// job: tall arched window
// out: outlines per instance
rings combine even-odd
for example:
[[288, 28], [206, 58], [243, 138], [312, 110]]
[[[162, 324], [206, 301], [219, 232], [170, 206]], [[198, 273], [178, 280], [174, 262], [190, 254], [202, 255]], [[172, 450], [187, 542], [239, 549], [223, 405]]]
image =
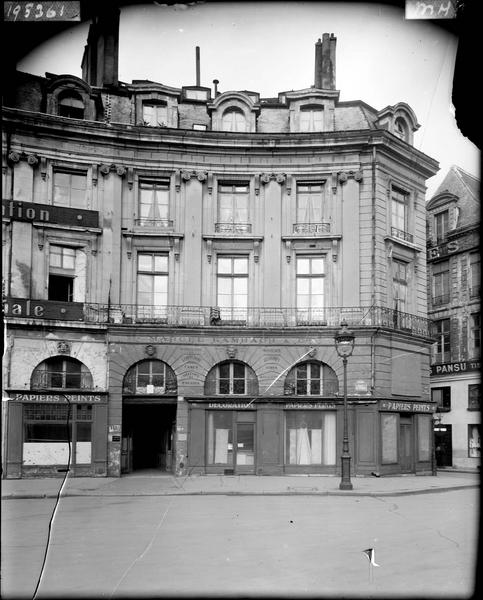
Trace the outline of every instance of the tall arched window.
[[91, 389], [93, 385], [91, 373], [85, 365], [76, 359], [64, 356], [56, 356], [48, 359], [39, 364], [32, 373], [31, 380], [31, 389], [43, 389], [47, 388], [66, 389]]
[[177, 381], [176, 376], [172, 368], [161, 360], [151, 360], [147, 359], [139, 362], [130, 368], [125, 375], [123, 385], [123, 393], [128, 394], [176, 394], [177, 390]]
[[246, 132], [247, 130], [246, 118], [242, 110], [238, 108], [233, 107], [228, 109], [223, 113], [222, 122], [222, 131], [241, 132]]
[[58, 112], [59, 116], [60, 116], [78, 119], [84, 119], [85, 106], [82, 100], [79, 95], [74, 92], [68, 92], [59, 97], [58, 104]]
[[327, 365], [319, 361], [306, 361], [299, 364], [292, 368], [288, 374], [285, 381], [284, 390], [285, 395], [312, 396], [333, 396], [338, 392], [339, 386], [337, 377], [333, 369]]
[[206, 378], [205, 383], [205, 395], [256, 395], [258, 392], [258, 383], [257, 378], [253, 369], [244, 363], [239, 361], [224, 361], [211, 369]]

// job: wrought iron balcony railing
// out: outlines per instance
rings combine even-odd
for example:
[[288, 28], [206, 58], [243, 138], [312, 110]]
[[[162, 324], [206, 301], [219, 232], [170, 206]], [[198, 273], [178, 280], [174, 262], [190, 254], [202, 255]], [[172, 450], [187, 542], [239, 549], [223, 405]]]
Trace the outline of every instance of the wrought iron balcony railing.
[[215, 223], [215, 233], [238, 234], [252, 234], [252, 225], [249, 223]]
[[297, 223], [293, 224], [293, 234], [311, 234], [330, 233], [330, 222], [322, 222], [318, 223]]
[[163, 326], [196, 327], [200, 326], [272, 328], [297, 327], [338, 327], [343, 319], [351, 326], [385, 327], [396, 330], [408, 331], [415, 335], [430, 336], [430, 321], [426, 318], [384, 307], [337, 307], [318, 309], [308, 309], [261, 307], [236, 308], [230, 309], [215, 307], [183, 306], [172, 306], [158, 307], [127, 304], [118, 305], [84, 304], [85, 321], [89, 322], [122, 324], [126, 325], [137, 324], [155, 324]]
[[143, 218], [139, 218], [134, 220], [137, 227], [144, 227], [148, 228], [161, 229], [167, 231], [173, 231], [174, 229], [173, 220], [161, 219]]
[[393, 227], [391, 227], [391, 236], [401, 239], [408, 242], [413, 243], [413, 235], [403, 230]]
[[32, 373], [31, 382], [31, 389], [93, 389], [92, 375], [89, 373], [68, 373], [64, 371], [41, 371]]
[[[409, 332], [415, 335], [430, 336], [430, 320], [424, 317], [380, 306], [360, 307], [337, 307], [306, 309], [269, 307], [226, 308], [213, 306], [209, 307], [197, 306], [159, 306], [128, 304], [75, 303], [75, 314], [70, 317], [68, 312], [59, 316], [57, 312], [48, 310], [51, 303], [57, 306], [58, 303], [33, 299], [27, 302], [44, 309], [33, 315], [24, 315], [29, 318], [83, 322], [88, 323], [130, 325], [142, 324], [177, 327], [197, 327], [201, 326], [271, 328], [298, 327], [338, 327], [344, 319], [350, 326], [382, 327]], [[19, 315], [6, 313], [6, 318], [23, 318], [23, 314]]]

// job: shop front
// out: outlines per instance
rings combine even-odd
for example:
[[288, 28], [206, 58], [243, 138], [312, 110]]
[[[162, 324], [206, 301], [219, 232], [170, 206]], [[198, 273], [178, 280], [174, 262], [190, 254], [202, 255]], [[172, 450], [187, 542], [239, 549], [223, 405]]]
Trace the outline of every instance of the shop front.
[[107, 393], [87, 392], [71, 393], [9, 390], [8, 395], [7, 421], [6, 478], [13, 478], [43, 476], [61, 476], [68, 471], [71, 476], [105, 476], [107, 461], [106, 451], [107, 407]]

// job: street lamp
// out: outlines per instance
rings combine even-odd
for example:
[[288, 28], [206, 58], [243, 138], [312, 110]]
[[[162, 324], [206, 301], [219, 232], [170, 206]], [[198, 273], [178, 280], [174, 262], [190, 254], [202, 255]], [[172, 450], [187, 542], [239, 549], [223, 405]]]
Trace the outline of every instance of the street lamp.
[[341, 460], [341, 472], [342, 474], [339, 489], [344, 490], [349, 490], [353, 489], [350, 477], [350, 465], [351, 457], [349, 451], [348, 424], [347, 405], [347, 363], [348, 357], [352, 355], [355, 338], [354, 334], [349, 330], [346, 321], [341, 321], [341, 328], [336, 334], [334, 338], [336, 351], [343, 361], [344, 404], [344, 417], [343, 440], [343, 444]]

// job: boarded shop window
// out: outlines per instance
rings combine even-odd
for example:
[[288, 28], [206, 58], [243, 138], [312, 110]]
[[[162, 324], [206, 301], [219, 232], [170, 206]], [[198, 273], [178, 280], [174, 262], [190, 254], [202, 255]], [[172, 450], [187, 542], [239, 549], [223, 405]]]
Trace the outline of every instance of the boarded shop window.
[[286, 419], [286, 464], [293, 465], [334, 465], [336, 461], [336, 413], [319, 411], [286, 411], [285, 415]]
[[430, 452], [431, 448], [430, 439], [432, 423], [431, 417], [427, 415], [417, 415], [418, 446], [418, 461], [430, 461]]
[[468, 410], [480, 410], [481, 385], [482, 384], [469, 384], [468, 387]]
[[24, 409], [24, 427], [23, 464], [43, 466], [54, 465], [67, 465], [69, 457], [69, 439], [71, 444], [71, 464], [91, 464], [91, 445], [93, 410], [92, 405], [68, 404], [25, 404]]
[[233, 417], [231, 411], [223, 412], [212, 411], [208, 413], [208, 464], [213, 465], [233, 465]]
[[480, 458], [480, 424], [469, 424], [468, 427], [468, 458]]
[[397, 439], [398, 441], [398, 418], [396, 414], [386, 414], [382, 413], [381, 416], [382, 450], [382, 464], [393, 464], [398, 462]]

